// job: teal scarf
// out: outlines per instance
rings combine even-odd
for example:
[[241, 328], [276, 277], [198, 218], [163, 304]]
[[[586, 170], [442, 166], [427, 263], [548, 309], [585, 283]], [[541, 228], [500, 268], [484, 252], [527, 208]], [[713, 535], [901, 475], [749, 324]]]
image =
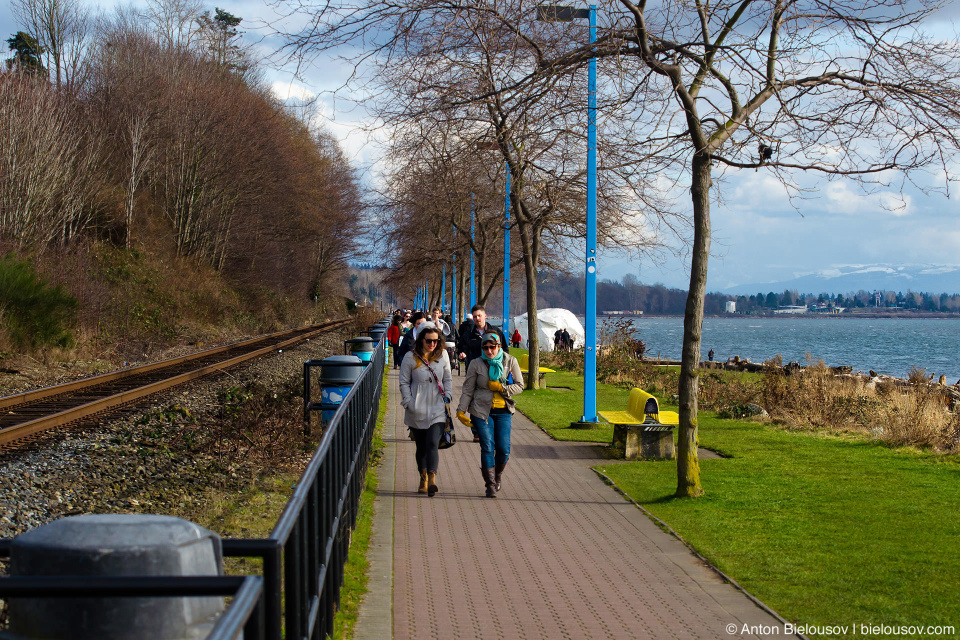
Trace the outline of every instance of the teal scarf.
[[488, 373], [490, 381], [498, 381], [503, 377], [504, 371], [504, 355], [505, 353], [502, 346], [496, 357], [490, 358], [484, 353], [481, 354], [481, 358], [488, 364]]

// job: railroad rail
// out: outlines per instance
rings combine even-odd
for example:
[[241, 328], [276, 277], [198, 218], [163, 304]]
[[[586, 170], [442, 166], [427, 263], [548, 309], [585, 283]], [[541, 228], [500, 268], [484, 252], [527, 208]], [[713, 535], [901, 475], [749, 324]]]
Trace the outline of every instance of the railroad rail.
[[344, 319], [292, 330], [279, 332], [179, 357], [75, 381], [0, 398], [0, 448], [5, 448], [17, 441], [98, 414], [102, 414], [187, 382], [218, 372], [340, 327], [352, 321]]

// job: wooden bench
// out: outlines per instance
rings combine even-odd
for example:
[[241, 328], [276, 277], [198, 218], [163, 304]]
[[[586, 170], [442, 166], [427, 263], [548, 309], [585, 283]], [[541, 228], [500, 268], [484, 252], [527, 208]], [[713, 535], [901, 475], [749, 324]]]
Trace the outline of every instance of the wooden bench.
[[657, 398], [637, 387], [631, 390], [626, 411], [598, 411], [599, 416], [614, 425], [613, 446], [623, 451], [625, 460], [633, 460], [638, 457], [676, 459], [673, 430], [679, 423], [679, 414], [672, 411], [660, 411]]
[[[525, 380], [529, 378], [529, 356], [526, 352], [518, 356], [518, 362], [525, 379]], [[546, 373], [552, 373], [556, 371], [546, 367], [538, 367], [538, 373], [539, 387], [544, 389], [546, 385], [545, 380]]]

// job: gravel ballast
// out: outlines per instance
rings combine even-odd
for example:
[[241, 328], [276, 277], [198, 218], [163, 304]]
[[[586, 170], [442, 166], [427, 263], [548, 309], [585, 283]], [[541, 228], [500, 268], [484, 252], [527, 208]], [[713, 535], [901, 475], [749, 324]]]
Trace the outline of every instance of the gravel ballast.
[[[30, 529], [68, 515], [95, 513], [148, 513], [186, 515], [198, 511], [208, 489], [242, 490], [263, 470], [254, 462], [237, 461], [228, 465], [221, 456], [206, 452], [187, 454], [180, 447], [163, 444], [176, 442], [197, 422], [207, 427], [218, 420], [227, 420], [219, 399], [227, 389], [255, 384], [264, 389], [288, 390], [302, 379], [303, 361], [343, 353], [343, 339], [355, 331], [349, 330], [339, 333], [327, 334], [208, 379], [203, 379], [150, 399], [142, 405], [69, 430], [66, 434], [46, 436], [25, 449], [4, 454], [0, 460], [0, 538], [11, 538]], [[294, 451], [282, 462], [288, 470], [304, 467], [313, 451], [302, 447]], [[158, 414], [175, 416], [167, 422], [158, 423]], [[297, 422], [288, 428], [299, 429], [303, 426]]]

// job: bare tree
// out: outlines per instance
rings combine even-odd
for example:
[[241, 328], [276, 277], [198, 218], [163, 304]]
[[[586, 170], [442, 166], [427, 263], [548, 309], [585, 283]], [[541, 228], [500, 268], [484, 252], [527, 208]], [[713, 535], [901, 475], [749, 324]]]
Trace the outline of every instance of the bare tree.
[[67, 245], [88, 228], [92, 220], [92, 206], [101, 184], [99, 170], [101, 165], [100, 142], [92, 133], [84, 110], [68, 95], [60, 93], [45, 80], [26, 74], [1, 74], [0, 79], [0, 231], [12, 237], [20, 248], [32, 248], [39, 253], [53, 245]]
[[[771, 171], [797, 196], [803, 193], [796, 174], [817, 172], [829, 179], [853, 179], [867, 190], [902, 186], [915, 173], [937, 165], [948, 178], [957, 148], [960, 58], [956, 43], [937, 40], [923, 33], [924, 22], [944, 4], [936, 0], [855, 0], [836, 2], [817, 0], [729, 0], [707, 3], [700, 0], [669, 0], [649, 6], [646, 0], [608, 0], [600, 6], [606, 27], [595, 45], [576, 48], [556, 30], [538, 29], [533, 23], [533, 3], [513, 2], [448, 3], [412, 0], [397, 5], [369, 2], [308, 7], [315, 20], [290, 43], [298, 52], [313, 53], [346, 44], [367, 47], [351, 59], [407, 74], [404, 83], [387, 74], [412, 113], [480, 103], [487, 109], [502, 153], [520, 180], [512, 195], [527, 262], [535, 265], [537, 228], [521, 200], [526, 184], [517, 151], [524, 152], [518, 124], [530, 105], [550, 102], [542, 93], [559, 90], [566, 77], [592, 56], [611, 61], [617, 101], [632, 105], [628, 140], [636, 149], [634, 157], [675, 187], [690, 186], [693, 228], [690, 287], [685, 315], [680, 390], [681, 431], [677, 495], [694, 497], [702, 493], [697, 455], [697, 392], [703, 308], [711, 234], [710, 205], [715, 179], [742, 169]], [[619, 173], [637, 195], [658, 196], [641, 188], [644, 173]], [[544, 192], [537, 201], [544, 210], [557, 205]], [[611, 163], [623, 171], [629, 162]], [[495, 73], [483, 74], [484, 63]], [[537, 119], [538, 125], [558, 119]]]
[[161, 45], [168, 49], [175, 50], [189, 49], [194, 45], [198, 37], [198, 20], [203, 14], [203, 0], [147, 0], [146, 5], [140, 15], [150, 26], [159, 39]]
[[83, 61], [92, 23], [90, 8], [77, 0], [13, 0], [11, 6], [14, 16], [39, 43], [43, 49], [47, 67], [53, 74], [55, 83], [59, 86], [66, 84], [71, 88], [77, 86], [81, 80], [80, 75], [85, 67]]
[[[376, 59], [375, 89], [387, 96], [377, 114], [385, 122], [400, 123], [429, 115], [460, 122], [461, 140], [470, 140], [463, 148], [473, 150], [478, 142], [495, 145], [511, 174], [510, 204], [524, 264], [528, 318], [531, 328], [531, 366], [536, 367], [539, 353], [537, 338], [537, 273], [542, 263], [544, 238], [551, 238], [559, 262], [570, 255], [572, 243], [584, 235], [585, 137], [582, 103], [570, 104], [573, 87], [582, 82], [572, 70], [556, 71], [545, 84], [523, 84], [547, 51], [556, 50], [563, 38], [555, 34], [551, 41], [540, 42], [540, 29], [529, 21], [522, 24], [514, 19], [524, 11], [522, 2], [465, 6], [425, 1], [389, 6], [371, 2], [352, 6], [317, 6], [310, 31], [291, 37], [291, 46], [301, 53], [316, 53], [344, 44], [357, 45], [369, 35], [379, 46], [372, 52], [365, 50], [353, 58], [354, 63]], [[601, 221], [600, 241], [614, 247], [628, 236], [635, 240], [641, 227], [627, 209], [623, 183], [614, 171], [605, 182], [600, 201]], [[620, 159], [612, 165], [622, 170], [640, 166]]]
[[694, 222], [690, 282], [685, 316], [680, 387], [680, 437], [677, 496], [697, 496], [703, 493], [697, 456], [697, 399], [703, 307], [711, 236], [710, 206], [716, 178], [744, 169], [771, 171], [795, 195], [802, 195], [803, 186], [795, 181], [798, 171], [857, 181], [865, 190], [901, 187], [915, 173], [937, 165], [949, 181], [951, 159], [956, 156], [960, 90], [960, 53], [955, 42], [939, 41], [923, 34], [923, 24], [942, 3], [899, 0], [873, 0], [829, 3], [816, 0], [732, 1], [706, 4], [698, 0], [674, 0], [649, 6], [646, 1], [610, 0], [602, 6], [610, 27], [594, 47], [583, 47], [541, 62], [541, 68], [553, 71], [594, 56], [611, 56], [621, 68], [620, 80], [640, 77], [648, 91], [624, 81], [621, 88], [636, 104], [631, 139], [652, 158], [659, 158], [683, 184], [689, 184]]
[[[394, 261], [393, 270], [407, 286], [411, 282], [404, 274], [411, 270], [420, 274], [429, 273], [431, 281], [439, 281], [443, 263], [449, 261], [451, 254], [474, 252], [478, 303], [484, 304], [498, 283], [503, 270], [503, 169], [476, 152], [475, 138], [471, 136], [465, 139], [457, 129], [458, 122], [426, 116], [417, 121], [401, 126], [394, 136], [387, 162], [390, 167], [386, 175], [389, 188], [384, 197], [381, 221]], [[471, 208], [474, 212], [473, 225], [470, 214]]]

